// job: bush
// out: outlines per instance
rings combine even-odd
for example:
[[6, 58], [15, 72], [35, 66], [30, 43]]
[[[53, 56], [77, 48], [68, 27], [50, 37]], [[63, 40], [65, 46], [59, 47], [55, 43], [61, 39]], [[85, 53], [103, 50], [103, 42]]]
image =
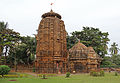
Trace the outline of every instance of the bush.
[[100, 75], [99, 74], [98, 72], [93, 72], [93, 75], [91, 75], [96, 77]]
[[67, 72], [66, 75], [66, 77], [70, 77], [70, 72]]
[[0, 75], [0, 79], [1, 78], [4, 76]]
[[115, 72], [115, 76], [118, 76], [118, 74], [119, 73]]
[[95, 77], [99, 76], [99, 73], [94, 71], [91, 71], [90, 74], [90, 76], [95, 76]]
[[45, 74], [41, 76], [43, 77], [41, 78], [46, 79], [46, 75]]
[[90, 74], [90, 76], [96, 76], [94, 77], [100, 76], [104, 76], [104, 71], [97, 72], [93, 71], [91, 71]]
[[33, 67], [33, 72], [36, 72], [36, 69], [37, 68]]
[[93, 71], [90, 71], [90, 76], [93, 76]]
[[0, 65], [0, 75], [2, 75], [2, 76], [6, 74], [9, 74], [7, 73], [11, 70], [10, 69], [7, 65]]
[[104, 76], [105, 72], [104, 74], [104, 71], [100, 71], [100, 76]]

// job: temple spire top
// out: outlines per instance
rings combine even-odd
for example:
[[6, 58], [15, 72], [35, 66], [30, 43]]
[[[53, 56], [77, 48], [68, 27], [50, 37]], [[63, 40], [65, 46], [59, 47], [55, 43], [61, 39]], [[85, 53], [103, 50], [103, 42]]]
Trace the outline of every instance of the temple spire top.
[[52, 8], [50, 11], [51, 12], [53, 12]]

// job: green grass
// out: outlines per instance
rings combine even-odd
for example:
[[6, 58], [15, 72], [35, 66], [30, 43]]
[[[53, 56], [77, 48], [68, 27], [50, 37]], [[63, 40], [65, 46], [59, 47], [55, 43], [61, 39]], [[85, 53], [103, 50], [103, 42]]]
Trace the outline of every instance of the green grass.
[[[105, 73], [105, 76], [103, 77], [93, 77], [88, 74], [83, 74], [75, 75], [71, 75], [70, 78], [65, 78], [65, 74], [64, 76], [48, 77], [48, 79], [41, 79], [40, 77], [36, 77], [28, 75], [28, 77], [24, 78], [0, 78], [0, 83], [120, 83], [120, 76], [115, 76], [114, 73]], [[10, 80], [17, 80], [15, 81], [8, 81]]]

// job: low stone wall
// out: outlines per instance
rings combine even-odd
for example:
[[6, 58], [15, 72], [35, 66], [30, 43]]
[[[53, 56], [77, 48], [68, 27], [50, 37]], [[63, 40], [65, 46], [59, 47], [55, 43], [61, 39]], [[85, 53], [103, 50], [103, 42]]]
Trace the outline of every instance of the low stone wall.
[[115, 71], [120, 72], [120, 68], [102, 68], [99, 70], [107, 71], [105, 72], [110, 72]]
[[33, 72], [33, 68], [20, 68], [16, 70], [15, 68], [11, 68], [11, 71], [9, 72]]
[[29, 65], [18, 65], [17, 68], [15, 66], [11, 68], [11, 72], [33, 72], [34, 66], [32, 65], [27, 66]]

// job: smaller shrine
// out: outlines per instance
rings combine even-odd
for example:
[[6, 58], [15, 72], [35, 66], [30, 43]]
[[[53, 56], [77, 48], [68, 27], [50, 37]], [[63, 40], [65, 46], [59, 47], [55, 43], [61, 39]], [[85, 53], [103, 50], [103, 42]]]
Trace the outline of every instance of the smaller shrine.
[[96, 54], [98, 53], [95, 53], [94, 49], [91, 47], [86, 47], [84, 44], [80, 43], [80, 40], [78, 43], [74, 45], [70, 50], [69, 48], [69, 65], [68, 63], [69, 67], [69, 70], [72, 74], [73, 71], [77, 73], [81, 73], [85, 72], [83, 73], [87, 72], [85, 73], [92, 71], [94, 71], [95, 69], [95, 71], [99, 69], [100, 67], [101, 58]]

